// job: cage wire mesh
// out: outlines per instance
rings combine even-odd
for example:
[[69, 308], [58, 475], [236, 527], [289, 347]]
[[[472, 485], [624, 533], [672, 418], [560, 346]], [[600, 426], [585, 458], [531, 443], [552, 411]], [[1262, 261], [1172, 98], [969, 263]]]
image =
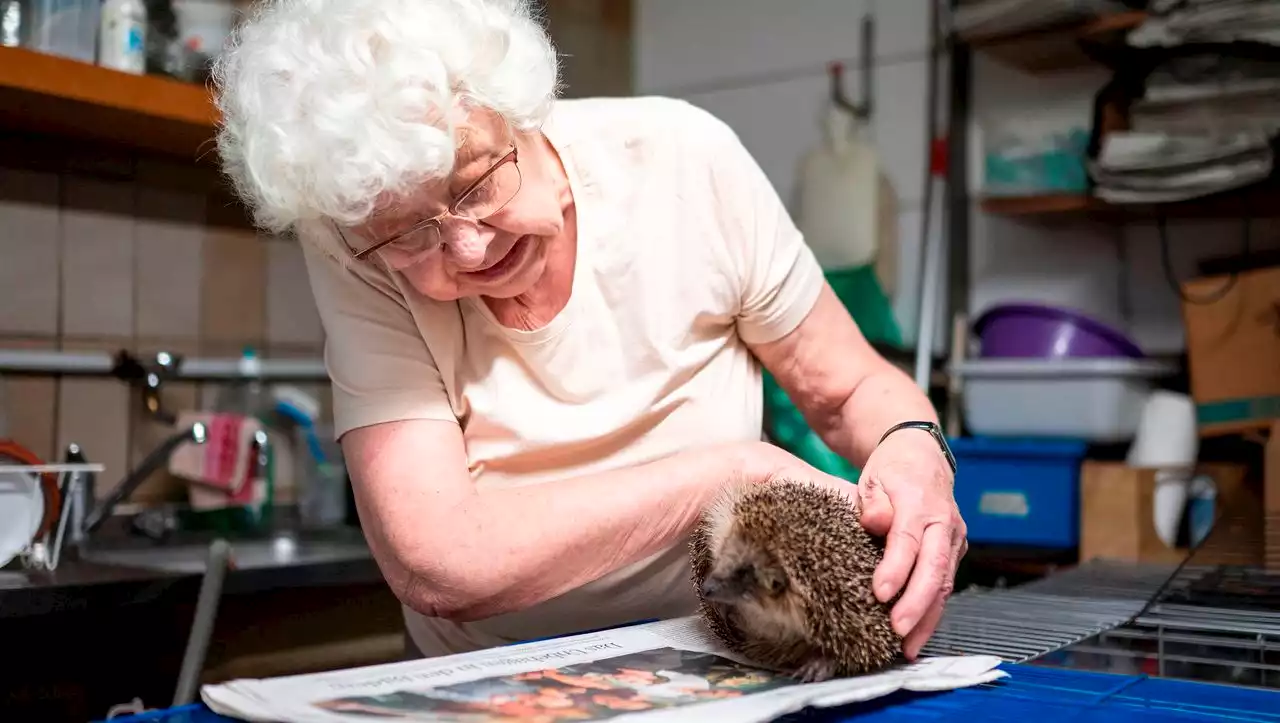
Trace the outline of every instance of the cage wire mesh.
[[1093, 560], [1034, 582], [1006, 590], [971, 589], [954, 595], [936, 635], [924, 649], [924, 655], [987, 654], [1012, 662], [1223, 683], [1260, 688], [1280, 688], [1280, 571], [1263, 569], [1264, 527], [1260, 497], [1244, 495], [1220, 511], [1207, 535], [1177, 564], [1147, 564]]

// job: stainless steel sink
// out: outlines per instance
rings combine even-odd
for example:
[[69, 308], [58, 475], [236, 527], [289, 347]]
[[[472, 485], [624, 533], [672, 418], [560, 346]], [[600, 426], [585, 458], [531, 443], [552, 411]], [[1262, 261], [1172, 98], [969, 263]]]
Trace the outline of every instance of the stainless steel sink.
[[[338, 535], [297, 533], [287, 532], [263, 538], [228, 540], [231, 550], [231, 559], [236, 569], [261, 569], [366, 559], [371, 556], [367, 545], [359, 535]], [[178, 540], [166, 543], [110, 543], [85, 549], [81, 556], [83, 560], [105, 564], [182, 573], [201, 573], [205, 570], [209, 544], [203, 540]]]

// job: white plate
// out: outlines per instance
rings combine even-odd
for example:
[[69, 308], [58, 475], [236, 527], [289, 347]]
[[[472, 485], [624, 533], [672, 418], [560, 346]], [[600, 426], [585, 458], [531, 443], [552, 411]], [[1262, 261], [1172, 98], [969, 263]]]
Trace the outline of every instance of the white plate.
[[44, 515], [45, 501], [39, 475], [5, 469], [14, 465], [0, 462], [0, 567], [5, 566], [30, 545], [39, 529]]

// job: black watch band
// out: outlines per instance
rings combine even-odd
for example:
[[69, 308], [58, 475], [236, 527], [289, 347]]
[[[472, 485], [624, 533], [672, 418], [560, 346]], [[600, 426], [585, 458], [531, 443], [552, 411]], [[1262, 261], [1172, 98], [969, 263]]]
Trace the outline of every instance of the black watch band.
[[925, 421], [907, 421], [892, 426], [881, 436], [880, 444], [891, 434], [902, 429], [918, 429], [928, 432], [935, 440], [942, 452], [954, 476], [957, 470], [957, 464], [952, 452], [940, 428], [936, 423]]

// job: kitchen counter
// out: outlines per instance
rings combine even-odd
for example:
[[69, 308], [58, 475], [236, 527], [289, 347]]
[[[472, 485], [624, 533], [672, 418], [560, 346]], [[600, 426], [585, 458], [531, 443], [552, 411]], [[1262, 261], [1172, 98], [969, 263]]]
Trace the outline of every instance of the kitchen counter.
[[[0, 618], [6, 618], [111, 608], [133, 604], [159, 602], [172, 595], [189, 598], [200, 585], [207, 542], [189, 541], [164, 546], [144, 540], [130, 540], [87, 551], [78, 559], [63, 559], [54, 572], [0, 571]], [[380, 582], [382, 575], [358, 531], [340, 531], [321, 535], [285, 536], [264, 539], [231, 540], [233, 565], [224, 582], [224, 596], [292, 588], [345, 586]]]

